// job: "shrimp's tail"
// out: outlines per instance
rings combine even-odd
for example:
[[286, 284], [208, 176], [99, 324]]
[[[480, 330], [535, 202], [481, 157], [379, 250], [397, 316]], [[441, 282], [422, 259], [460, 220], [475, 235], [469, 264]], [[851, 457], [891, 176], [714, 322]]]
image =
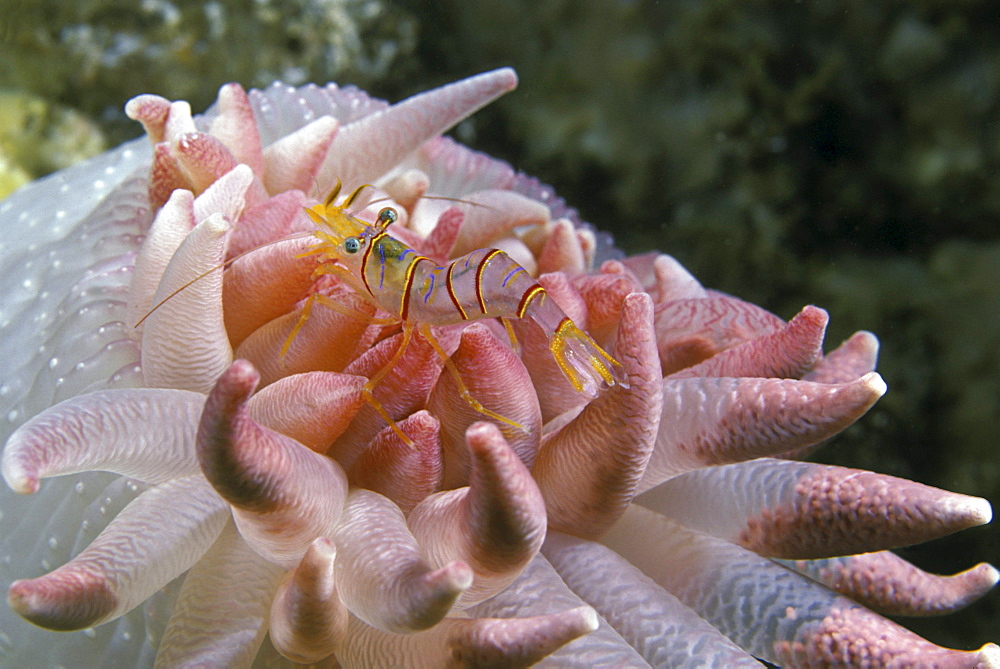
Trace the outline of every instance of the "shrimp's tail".
[[549, 336], [549, 348], [556, 362], [576, 391], [589, 395], [594, 395], [602, 385], [630, 387], [622, 364], [601, 348], [587, 333], [576, 326], [570, 318], [565, 317]]

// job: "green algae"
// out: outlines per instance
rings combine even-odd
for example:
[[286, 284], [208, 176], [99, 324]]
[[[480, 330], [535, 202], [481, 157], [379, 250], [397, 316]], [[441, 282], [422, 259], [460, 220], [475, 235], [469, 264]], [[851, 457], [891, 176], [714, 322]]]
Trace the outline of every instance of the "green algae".
[[106, 146], [103, 134], [97, 124], [78, 112], [26, 93], [9, 90], [0, 90], [0, 199], [18, 187], [40, 176], [69, 166], [105, 150]]

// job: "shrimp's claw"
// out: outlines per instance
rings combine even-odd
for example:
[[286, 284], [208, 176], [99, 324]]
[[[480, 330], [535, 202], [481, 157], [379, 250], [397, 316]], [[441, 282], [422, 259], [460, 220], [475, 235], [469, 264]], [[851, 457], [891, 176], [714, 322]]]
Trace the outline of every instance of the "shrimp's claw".
[[602, 383], [610, 387], [617, 385], [626, 388], [630, 387], [622, 364], [601, 348], [587, 333], [576, 326], [571, 319], [566, 316], [550, 336], [549, 348], [558, 366], [577, 392], [592, 395], [596, 394]]

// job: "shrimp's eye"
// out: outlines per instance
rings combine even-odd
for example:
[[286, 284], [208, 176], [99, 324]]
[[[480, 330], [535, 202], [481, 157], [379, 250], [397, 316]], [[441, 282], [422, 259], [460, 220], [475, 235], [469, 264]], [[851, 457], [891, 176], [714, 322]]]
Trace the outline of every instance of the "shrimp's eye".
[[381, 227], [386, 227], [397, 221], [398, 217], [396, 210], [390, 207], [386, 207], [381, 210], [378, 215], [377, 220]]
[[360, 250], [361, 246], [360, 240], [356, 237], [349, 237], [344, 240], [344, 248], [347, 253], [352, 254], [356, 253]]

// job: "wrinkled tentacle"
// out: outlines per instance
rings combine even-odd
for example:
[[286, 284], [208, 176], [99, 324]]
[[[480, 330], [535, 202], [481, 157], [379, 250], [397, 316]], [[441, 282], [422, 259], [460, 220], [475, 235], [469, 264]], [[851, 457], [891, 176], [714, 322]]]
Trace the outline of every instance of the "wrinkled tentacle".
[[428, 341], [441, 358], [446, 368], [455, 380], [462, 398], [476, 411], [487, 417], [523, 431], [526, 430], [522, 425], [487, 408], [474, 398], [463, 381], [460, 372], [450, 357], [433, 336], [430, 325], [426, 323], [420, 323], [418, 327], [422, 336]]

